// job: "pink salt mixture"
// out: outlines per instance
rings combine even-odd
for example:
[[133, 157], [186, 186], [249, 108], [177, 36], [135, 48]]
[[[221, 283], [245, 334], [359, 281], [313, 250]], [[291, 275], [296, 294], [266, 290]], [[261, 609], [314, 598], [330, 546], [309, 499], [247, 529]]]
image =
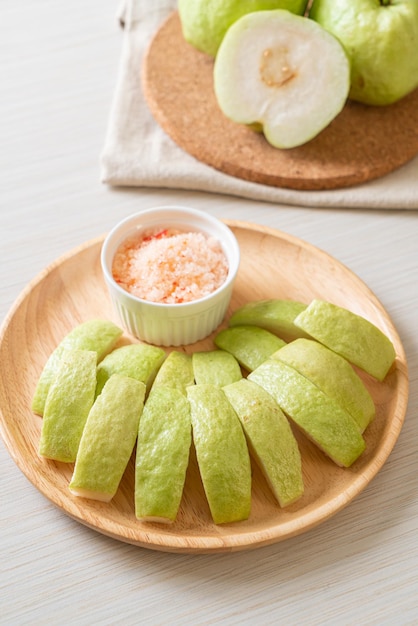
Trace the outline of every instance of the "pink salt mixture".
[[154, 302], [172, 304], [186, 303], [207, 296], [221, 286], [226, 279], [228, 272], [227, 260], [219, 242], [214, 238], [199, 232], [185, 232], [172, 228], [149, 231], [139, 237], [130, 237], [117, 249], [112, 268], [113, 278], [125, 290], [142, 299]]

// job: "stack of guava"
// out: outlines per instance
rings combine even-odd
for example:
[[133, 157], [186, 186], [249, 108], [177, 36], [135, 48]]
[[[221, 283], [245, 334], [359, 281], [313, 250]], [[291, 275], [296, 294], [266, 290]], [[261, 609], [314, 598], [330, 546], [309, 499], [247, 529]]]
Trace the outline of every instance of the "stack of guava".
[[184, 38], [197, 49], [215, 58], [214, 71], [214, 90], [220, 109], [231, 120], [263, 131], [268, 142], [278, 148], [291, 148], [304, 144], [319, 134], [342, 110], [348, 99], [368, 105], [389, 105], [401, 99], [418, 87], [418, 1], [412, 0], [277, 0], [179, 0], [178, 7]]

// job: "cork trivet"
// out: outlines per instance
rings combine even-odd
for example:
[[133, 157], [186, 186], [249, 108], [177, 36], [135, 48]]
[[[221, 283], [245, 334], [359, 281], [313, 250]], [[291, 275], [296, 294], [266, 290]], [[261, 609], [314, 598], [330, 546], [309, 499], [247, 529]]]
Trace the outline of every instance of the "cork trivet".
[[231, 176], [266, 185], [304, 190], [315, 190], [347, 187], [380, 177], [400, 167], [418, 154], [418, 90], [393, 105], [382, 107], [367, 106], [349, 101], [344, 109], [322, 133], [305, 145], [287, 150], [279, 150], [268, 144], [263, 135], [227, 119], [219, 108], [213, 91], [213, 59], [189, 45], [183, 38], [178, 13], [174, 12], [162, 25], [154, 37], [145, 56], [142, 75], [145, 98], [155, 119], [166, 133], [184, 150], [199, 160]]

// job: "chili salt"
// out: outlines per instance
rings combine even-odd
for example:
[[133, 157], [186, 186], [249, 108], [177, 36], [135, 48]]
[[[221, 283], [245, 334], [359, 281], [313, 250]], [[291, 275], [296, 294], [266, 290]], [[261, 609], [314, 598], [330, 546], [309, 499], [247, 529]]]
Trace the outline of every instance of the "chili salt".
[[147, 231], [140, 236], [127, 239], [118, 249], [113, 261], [112, 271], [115, 281], [128, 292], [144, 300], [161, 303], [174, 304], [184, 303], [199, 299], [211, 293], [221, 286], [228, 276], [228, 263], [220, 244], [216, 239], [199, 232], [185, 232], [172, 228]]

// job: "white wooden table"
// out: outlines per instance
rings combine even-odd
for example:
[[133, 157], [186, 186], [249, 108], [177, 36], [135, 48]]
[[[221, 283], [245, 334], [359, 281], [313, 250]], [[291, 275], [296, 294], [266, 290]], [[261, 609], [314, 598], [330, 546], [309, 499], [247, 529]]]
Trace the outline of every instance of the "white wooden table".
[[115, 222], [139, 209], [163, 203], [182, 203], [201, 208], [219, 217], [244, 220], [271, 226], [305, 239], [336, 257], [359, 275], [378, 296], [395, 323], [406, 350], [410, 372], [410, 402], [402, 433], [389, 459], [375, 479], [346, 509], [312, 531], [277, 544], [252, 551], [211, 555], [177, 555], [143, 549], [110, 539], [73, 521], [53, 505], [31, 485], [12, 460], [4, 445], [0, 445], [0, 625], [171, 624], [218, 624], [355, 625], [418, 624], [418, 316], [418, 214], [414, 211], [321, 210], [278, 206], [203, 193], [140, 189], [110, 190], [100, 183], [98, 162], [118, 69], [121, 35], [115, 23], [115, 7], [112, 3], [52, 0], [14, 2], [2, 0], [0, 27], [0, 238], [0, 315], [3, 320], [17, 295], [36, 274], [63, 253], [107, 231]]

